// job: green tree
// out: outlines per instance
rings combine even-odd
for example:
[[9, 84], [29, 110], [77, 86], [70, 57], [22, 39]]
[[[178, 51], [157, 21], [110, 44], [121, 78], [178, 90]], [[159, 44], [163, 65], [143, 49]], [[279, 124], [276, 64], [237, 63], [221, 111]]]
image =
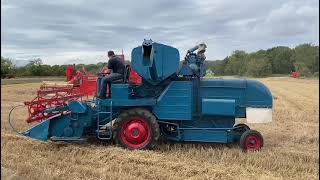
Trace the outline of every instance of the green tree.
[[27, 64], [27, 69], [31, 74], [33, 76], [42, 76], [44, 73], [42, 65], [43, 65], [42, 60], [39, 58], [36, 59], [32, 60], [31, 59], [30, 63]]
[[224, 70], [226, 65], [227, 59], [226, 57], [224, 60], [223, 60], [207, 61], [208, 69], [209, 69], [216, 75], [224, 75]]
[[264, 77], [272, 74], [272, 66], [270, 62], [267, 58], [262, 58], [258, 59], [250, 59], [248, 63], [247, 75], [257, 77]]
[[303, 44], [298, 46], [297, 45], [294, 49], [294, 52], [292, 57], [292, 61], [293, 61], [296, 68], [301, 74], [301, 75], [308, 76], [309, 76], [318, 72], [319, 72], [319, 46], [314, 46], [310, 44]]
[[294, 64], [291, 57], [292, 57], [293, 51], [288, 47], [283, 46], [279, 46], [267, 50], [267, 52], [266, 56], [270, 61], [272, 65], [272, 73], [275, 74], [289, 74], [294, 67]]
[[248, 54], [244, 51], [240, 50], [235, 50], [229, 58], [228, 56], [227, 62], [225, 68], [225, 73], [228, 75], [244, 75], [246, 71], [247, 62], [247, 58]]
[[14, 77], [14, 73], [15, 67], [12, 62], [9, 58], [5, 58], [1, 56], [1, 78]]
[[295, 65], [296, 68], [294, 69], [297, 71], [302, 75], [305, 76], [311, 76], [312, 74], [312, 73], [305, 63], [301, 62], [296, 62]]

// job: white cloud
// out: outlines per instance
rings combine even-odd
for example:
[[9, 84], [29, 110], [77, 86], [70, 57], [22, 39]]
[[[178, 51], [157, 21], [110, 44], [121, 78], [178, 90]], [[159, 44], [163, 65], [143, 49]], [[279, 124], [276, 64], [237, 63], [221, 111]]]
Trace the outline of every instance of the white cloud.
[[319, 22], [319, 1], [313, 0], [307, 0], [303, 1], [297, 0], [262, 1], [251, 0], [235, 1], [227, 0], [203, 1], [189, 0], [185, 1], [179, 0], [174, 1], [170, 0], [156, 1], [146, 0], [139, 3], [130, 1], [111, 1], [107, 2], [95, 0], [89, 1], [73, 1], [69, 0], [57, 1], [39, 1], [35, 0], [25, 1], [12, 0], [8, 1], [1, 1], [1, 15], [2, 19], [1, 40], [1, 51], [4, 56], [20, 59], [26, 59], [36, 57], [42, 58], [44, 62], [51, 64], [62, 64], [69, 61], [75, 61], [93, 63], [106, 59], [105, 54], [110, 48], [120, 53], [122, 48], [128, 60], [133, 47], [140, 45], [144, 38], [150, 38], [161, 43], [168, 44], [178, 48], [182, 59], [186, 50], [198, 43], [204, 41], [208, 44], [207, 59], [211, 60], [224, 58], [236, 49], [251, 51], [281, 45], [293, 46], [302, 43], [310, 42], [318, 44]]

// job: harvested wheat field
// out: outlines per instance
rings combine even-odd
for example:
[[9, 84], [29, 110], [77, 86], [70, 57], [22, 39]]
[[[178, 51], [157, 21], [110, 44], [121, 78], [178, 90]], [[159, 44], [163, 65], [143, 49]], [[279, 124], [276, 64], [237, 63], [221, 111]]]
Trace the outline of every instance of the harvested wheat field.
[[[265, 139], [265, 145], [261, 152], [255, 153], [243, 153], [237, 145], [176, 143], [160, 144], [155, 150], [141, 151], [130, 151], [115, 146], [110, 143], [103, 143], [93, 140], [86, 144], [76, 145], [59, 145], [40, 142], [16, 135], [9, 127], [7, 117], [11, 107], [26, 100], [31, 100], [35, 95], [36, 90], [40, 85], [36, 83], [9, 85], [1, 85], [1, 177], [5, 179], [318, 179], [319, 175], [319, 130], [319, 80], [312, 80], [285, 78], [267, 78], [259, 79], [270, 88], [274, 97], [273, 122], [268, 124], [259, 124], [251, 125], [252, 129], [260, 130]], [[27, 116], [26, 111], [22, 111], [14, 114], [16, 127], [21, 130], [27, 127], [24, 120]]]

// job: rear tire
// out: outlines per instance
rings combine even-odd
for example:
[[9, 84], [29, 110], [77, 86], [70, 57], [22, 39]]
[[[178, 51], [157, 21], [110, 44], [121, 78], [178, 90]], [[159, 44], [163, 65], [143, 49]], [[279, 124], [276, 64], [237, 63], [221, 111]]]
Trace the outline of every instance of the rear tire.
[[240, 146], [243, 150], [247, 152], [250, 151], [260, 151], [263, 146], [263, 138], [261, 134], [258, 131], [254, 130], [246, 130], [242, 135], [240, 139]]
[[159, 126], [157, 121], [154, 115], [149, 111], [145, 109], [139, 108], [132, 109], [126, 110], [121, 113], [115, 121], [113, 125], [113, 139], [115, 143], [123, 147], [130, 149], [150, 149], [154, 148], [158, 140], [160, 135]]

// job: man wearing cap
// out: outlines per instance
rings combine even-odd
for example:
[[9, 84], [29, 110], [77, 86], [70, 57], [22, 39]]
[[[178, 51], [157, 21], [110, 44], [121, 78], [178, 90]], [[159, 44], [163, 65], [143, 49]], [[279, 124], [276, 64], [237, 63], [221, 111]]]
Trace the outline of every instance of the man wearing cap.
[[108, 57], [109, 59], [106, 72], [110, 74], [105, 77], [104, 76], [101, 80], [100, 92], [98, 97], [102, 99], [105, 99], [106, 97], [106, 90], [108, 84], [109, 88], [111, 86], [111, 82], [114, 81], [118, 80], [123, 79], [124, 72], [125, 70], [125, 66], [124, 64], [119, 57], [116, 56], [113, 51], [108, 51]]

